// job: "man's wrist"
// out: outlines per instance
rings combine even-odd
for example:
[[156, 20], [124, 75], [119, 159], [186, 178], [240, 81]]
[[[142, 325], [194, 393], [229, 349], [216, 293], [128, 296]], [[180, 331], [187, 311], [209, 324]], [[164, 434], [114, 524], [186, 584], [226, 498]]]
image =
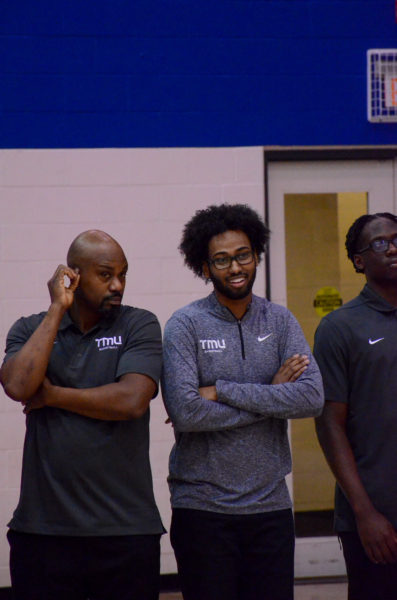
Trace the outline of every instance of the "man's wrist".
[[58, 318], [61, 320], [63, 316], [67, 310], [67, 307], [60, 303], [55, 301], [53, 301], [50, 305], [47, 314], [50, 317]]
[[53, 407], [55, 408], [59, 405], [60, 397], [62, 391], [62, 387], [58, 386], [56, 386], [47, 383], [47, 386], [45, 398], [45, 405], [49, 407]]
[[363, 498], [356, 502], [351, 501], [351, 505], [356, 519], [359, 520], [366, 519], [371, 512], [376, 511], [372, 503], [369, 498]]

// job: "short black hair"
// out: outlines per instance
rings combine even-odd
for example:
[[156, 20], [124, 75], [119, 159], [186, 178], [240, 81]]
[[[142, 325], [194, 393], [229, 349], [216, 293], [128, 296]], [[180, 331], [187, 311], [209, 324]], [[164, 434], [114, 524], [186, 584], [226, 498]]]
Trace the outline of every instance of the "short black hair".
[[363, 230], [367, 224], [376, 219], [381, 218], [387, 219], [397, 224], [397, 216], [387, 212], [383, 213], [365, 214], [356, 219], [347, 232], [345, 245], [346, 247], [348, 257], [353, 263], [356, 272], [361, 273], [363, 271], [357, 268], [354, 262], [354, 255], [358, 253], [363, 243], [360, 241]]
[[249, 239], [252, 249], [258, 255], [258, 261], [265, 250], [270, 235], [270, 231], [256, 211], [245, 204], [223, 205], [212, 205], [205, 209], [197, 211], [190, 221], [185, 225], [179, 249], [184, 258], [186, 265], [199, 277], [203, 277], [203, 263], [208, 260], [208, 248], [210, 240], [215, 236], [230, 230], [244, 232]]

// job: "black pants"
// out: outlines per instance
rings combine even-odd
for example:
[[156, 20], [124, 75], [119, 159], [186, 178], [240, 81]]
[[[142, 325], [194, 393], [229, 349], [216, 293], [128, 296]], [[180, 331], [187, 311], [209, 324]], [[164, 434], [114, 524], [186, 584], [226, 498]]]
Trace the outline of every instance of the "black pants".
[[294, 531], [292, 511], [286, 510], [249, 515], [229, 515], [204, 511], [174, 508], [171, 527], [171, 542], [175, 552], [184, 600], [293, 600], [293, 588]]
[[86, 537], [71, 537], [27, 534], [10, 530], [7, 535], [10, 545], [10, 568], [14, 600], [158, 600], [159, 591], [160, 535], [153, 535]]
[[362, 545], [359, 537], [356, 532], [343, 532], [338, 534], [342, 543], [348, 578], [348, 600], [396, 600], [397, 596], [397, 564], [392, 564], [384, 565], [372, 563], [367, 556]]

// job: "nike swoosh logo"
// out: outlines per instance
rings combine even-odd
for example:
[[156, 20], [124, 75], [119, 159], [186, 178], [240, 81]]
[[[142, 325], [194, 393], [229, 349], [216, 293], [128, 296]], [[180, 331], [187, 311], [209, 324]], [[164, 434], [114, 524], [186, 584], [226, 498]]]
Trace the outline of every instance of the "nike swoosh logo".
[[258, 336], [258, 338], [257, 338], [259, 342], [261, 342], [265, 340], [271, 336], [273, 334], [271, 333], [267, 335], [262, 337], [263, 336]]
[[380, 341], [381, 341], [385, 338], [383, 337], [375, 340], [373, 340], [369, 338], [370, 339], [368, 341], [370, 345], [373, 345]]

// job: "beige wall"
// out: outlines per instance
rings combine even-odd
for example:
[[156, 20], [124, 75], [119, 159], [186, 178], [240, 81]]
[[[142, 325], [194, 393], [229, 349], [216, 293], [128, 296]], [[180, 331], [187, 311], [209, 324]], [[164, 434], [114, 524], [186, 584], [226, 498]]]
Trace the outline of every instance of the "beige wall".
[[[163, 325], [174, 310], [187, 303], [208, 293], [210, 289], [183, 266], [177, 249], [183, 225], [197, 209], [223, 202], [245, 202], [264, 215], [263, 152], [261, 148], [241, 148], [236, 149], [191, 149], [25, 150], [0, 151], [0, 344], [4, 349], [6, 333], [15, 319], [47, 308], [49, 301], [46, 283], [58, 264], [65, 261], [66, 251], [72, 239], [81, 231], [94, 227], [107, 231], [121, 243], [129, 260], [130, 268], [125, 295], [125, 303], [147, 308], [156, 313]], [[20, 406], [10, 400], [0, 390], [0, 531], [0, 587], [9, 585], [8, 564], [8, 549], [5, 539], [6, 526], [18, 499], [24, 423]], [[173, 440], [172, 428], [164, 423], [166, 417], [160, 397], [152, 403], [151, 440], [151, 454], [156, 498], [167, 530], [170, 522], [169, 494], [166, 482], [168, 456]], [[162, 572], [176, 572], [175, 563], [168, 536], [163, 537], [162, 556]], [[264, 294], [263, 264], [259, 271], [255, 289], [258, 294]]]

